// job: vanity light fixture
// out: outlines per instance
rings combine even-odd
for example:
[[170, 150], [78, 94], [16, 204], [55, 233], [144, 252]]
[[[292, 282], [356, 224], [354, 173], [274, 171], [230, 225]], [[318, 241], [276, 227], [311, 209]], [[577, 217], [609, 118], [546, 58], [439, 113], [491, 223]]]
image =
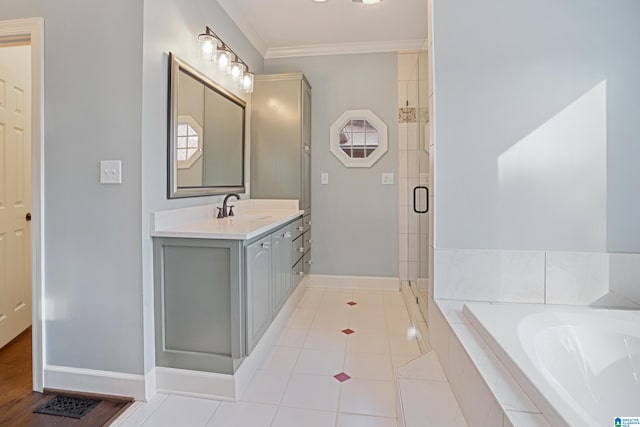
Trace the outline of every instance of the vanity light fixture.
[[364, 5], [376, 4], [381, 2], [383, 0], [352, 0], [352, 2], [366, 4]]
[[207, 33], [203, 33], [198, 36], [198, 40], [200, 41], [201, 55], [203, 59], [212, 60], [216, 58], [219, 41], [217, 38], [212, 35]]
[[254, 76], [250, 71], [246, 63], [219, 37], [207, 26], [205, 32], [199, 35], [198, 39], [200, 43], [201, 55], [204, 59], [208, 59], [216, 63], [218, 69], [230, 75], [234, 82], [237, 82], [239, 89], [246, 93], [252, 93]]

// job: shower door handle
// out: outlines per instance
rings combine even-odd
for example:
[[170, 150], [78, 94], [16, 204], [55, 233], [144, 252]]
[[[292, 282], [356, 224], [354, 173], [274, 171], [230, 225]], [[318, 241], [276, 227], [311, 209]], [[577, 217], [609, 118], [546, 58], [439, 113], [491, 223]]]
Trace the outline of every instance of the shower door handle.
[[[429, 210], [429, 191], [427, 187], [425, 186], [416, 186], [413, 190], [413, 209], [415, 213], [419, 214], [423, 214], [428, 212]], [[417, 205], [417, 199], [418, 191], [420, 191], [421, 190], [425, 190], [426, 198], [426, 205], [425, 210], [418, 210]]]

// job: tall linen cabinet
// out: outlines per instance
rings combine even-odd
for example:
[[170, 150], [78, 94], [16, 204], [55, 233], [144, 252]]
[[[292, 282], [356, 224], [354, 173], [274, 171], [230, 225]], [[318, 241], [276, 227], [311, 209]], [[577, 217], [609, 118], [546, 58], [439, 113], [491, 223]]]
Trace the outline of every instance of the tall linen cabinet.
[[299, 256], [293, 266], [300, 278], [308, 273], [310, 267], [311, 227], [311, 87], [302, 72], [256, 76], [251, 101], [251, 117], [250, 190], [251, 198], [260, 199], [299, 199], [299, 208], [304, 211], [302, 234], [296, 250]]

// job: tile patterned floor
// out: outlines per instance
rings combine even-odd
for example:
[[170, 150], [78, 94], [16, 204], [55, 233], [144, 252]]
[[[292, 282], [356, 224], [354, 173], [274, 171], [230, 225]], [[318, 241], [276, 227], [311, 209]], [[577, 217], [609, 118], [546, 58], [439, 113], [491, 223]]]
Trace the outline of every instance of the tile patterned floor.
[[257, 372], [246, 395], [237, 403], [222, 402], [177, 396], [158, 395], [147, 403], [138, 404], [112, 425], [119, 427], [172, 427], [178, 425], [188, 427], [225, 427], [229, 426], [262, 427], [396, 427], [396, 369], [420, 354], [415, 338], [407, 338], [407, 330], [412, 325], [400, 292], [309, 288], [305, 293], [269, 355]]

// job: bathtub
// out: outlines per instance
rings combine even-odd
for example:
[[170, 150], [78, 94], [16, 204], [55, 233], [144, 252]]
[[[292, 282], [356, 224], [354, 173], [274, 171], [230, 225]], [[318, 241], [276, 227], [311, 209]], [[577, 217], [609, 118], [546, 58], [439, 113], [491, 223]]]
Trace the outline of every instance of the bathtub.
[[494, 351], [510, 373], [552, 426], [613, 426], [615, 417], [640, 417], [640, 311], [602, 309], [532, 304], [476, 304], [470, 303], [465, 305], [463, 312], [477, 331]]

